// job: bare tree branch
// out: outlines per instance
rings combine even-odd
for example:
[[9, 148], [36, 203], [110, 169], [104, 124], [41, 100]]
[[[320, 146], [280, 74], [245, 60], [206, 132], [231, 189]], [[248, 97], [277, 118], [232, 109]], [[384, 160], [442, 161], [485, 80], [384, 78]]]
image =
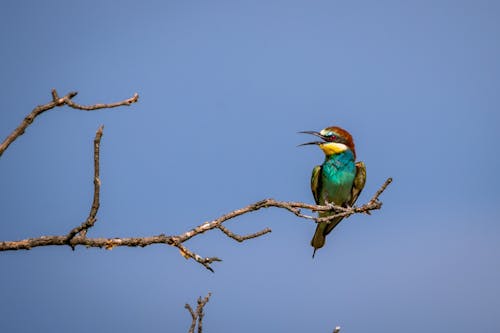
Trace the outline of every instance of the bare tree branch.
[[188, 333], [194, 333], [196, 326], [197, 323], [198, 325], [198, 333], [202, 333], [202, 323], [204, 315], [204, 311], [203, 311], [206, 304], [211, 296], [211, 293], [208, 293], [208, 295], [202, 299], [201, 297], [198, 298], [197, 303], [196, 311], [193, 310], [191, 306], [187, 303], [186, 302], [185, 307], [189, 312], [191, 316], [192, 320]]
[[[222, 260], [216, 257], [203, 257], [191, 251], [182, 244], [192, 238], [213, 229], [219, 229], [231, 238], [241, 242], [245, 240], [258, 237], [270, 232], [269, 228], [247, 236], [240, 236], [235, 234], [222, 225], [225, 222], [241, 215], [262, 209], [274, 207], [288, 210], [307, 209], [313, 211], [330, 211], [339, 213], [324, 218], [310, 217], [305, 218], [317, 222], [328, 222], [338, 216], [347, 217], [354, 214], [365, 213], [382, 208], [382, 203], [378, 199], [393, 179], [389, 178], [369, 202], [359, 207], [354, 206], [347, 208], [330, 205], [323, 206], [297, 202], [289, 202], [277, 201], [271, 198], [263, 200], [233, 211], [218, 218], [204, 223], [184, 233], [174, 236], [162, 234], [146, 237], [114, 238], [89, 238], [84, 235], [76, 235], [82, 230], [86, 230], [90, 228], [88, 221], [72, 230], [69, 235], [57, 236], [44, 236], [15, 241], [6, 241], [0, 242], [0, 251], [23, 250], [28, 250], [35, 247], [46, 246], [61, 246], [68, 245], [73, 248], [79, 245], [83, 246], [110, 249], [121, 246], [136, 247], [144, 247], [156, 244], [164, 244], [177, 247], [185, 258], [193, 259], [212, 272], [211, 263]], [[92, 216], [88, 217], [92, 220]]]
[[[213, 229], [219, 229], [227, 236], [239, 242], [259, 237], [271, 232], [269, 228], [244, 236], [237, 235], [222, 224], [241, 215], [262, 209], [274, 207], [286, 210], [301, 218], [317, 222], [329, 222], [336, 218], [341, 216], [345, 218], [358, 213], [369, 213], [382, 207], [379, 197], [391, 182], [393, 178], [388, 178], [369, 201], [362, 206], [344, 207], [332, 205], [316, 205], [299, 202], [278, 201], [271, 198], [265, 199], [227, 213], [215, 219], [201, 224], [179, 235], [168, 235], [162, 234], [147, 237], [111, 238], [87, 238], [87, 231], [94, 226], [99, 207], [100, 188], [101, 182], [99, 176], [100, 144], [103, 133], [102, 125], [97, 131], [94, 140], [94, 189], [92, 205], [87, 219], [82, 223], [74, 228], [66, 235], [51, 235], [13, 241], [0, 241], [0, 251], [25, 250], [43, 246], [70, 246], [73, 250], [77, 246], [104, 248], [110, 250], [115, 247], [123, 246], [136, 247], [144, 247], [155, 244], [164, 244], [178, 248], [183, 257], [194, 260], [213, 272], [211, 264], [222, 260], [217, 257], [203, 257], [187, 248], [184, 243], [190, 239]], [[56, 106], [60, 106], [65, 104], [78, 109], [87, 110], [95, 110], [101, 108], [114, 107], [136, 103], [138, 95], [124, 101], [111, 104], [97, 104], [89, 106], [82, 106], [70, 101], [77, 93], [70, 93], [62, 98], [58, 97], [57, 92], [53, 89], [52, 94], [53, 99], [51, 103], [37, 107], [27, 116], [23, 122], [7, 139], [2, 145], [4, 151], [9, 144], [22, 134], [27, 126], [32, 123], [36, 116]], [[313, 212], [331, 212], [332, 215], [325, 217], [319, 217], [303, 214], [302, 208]]]
[[188, 333], [194, 332], [196, 325], [197, 320], [197, 316], [196, 314], [188, 303], [187, 304], [186, 302], [185, 307], [189, 312], [192, 318], [192, 321], [190, 327], [188, 331]]
[[98, 104], [87, 106], [79, 105], [71, 100], [77, 95], [77, 92], [71, 92], [60, 99], [57, 92], [54, 88], [51, 92], [52, 96], [52, 101], [46, 104], [35, 107], [30, 114], [28, 114], [17, 128], [10, 134], [7, 137], [0, 145], [0, 158], [9, 145], [24, 133], [27, 127], [32, 124], [36, 117], [47, 111], [56, 107], [67, 105], [73, 108], [81, 110], [90, 111], [106, 108], [112, 108], [120, 106], [127, 106], [137, 102], [139, 97], [136, 92], [133, 97], [119, 102], [108, 104]]
[[100, 205], [100, 188], [101, 182], [99, 176], [99, 169], [100, 147], [100, 143], [103, 133], [103, 126], [101, 125], [97, 131], [95, 136], [94, 143], [94, 192], [92, 205], [89, 214], [88, 219], [79, 226], [72, 229], [69, 233], [67, 237], [67, 242], [70, 243], [73, 238], [79, 233], [83, 236], [85, 236], [88, 229], [94, 225], [97, 220], [96, 215]]

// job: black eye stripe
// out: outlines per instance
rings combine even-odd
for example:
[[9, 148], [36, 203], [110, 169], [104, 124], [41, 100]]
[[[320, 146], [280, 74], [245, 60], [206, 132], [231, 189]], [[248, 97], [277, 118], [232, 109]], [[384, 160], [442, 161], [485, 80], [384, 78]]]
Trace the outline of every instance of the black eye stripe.
[[326, 139], [327, 137], [327, 141], [332, 142], [347, 144], [347, 140], [344, 138], [340, 136], [333, 134], [325, 135]]

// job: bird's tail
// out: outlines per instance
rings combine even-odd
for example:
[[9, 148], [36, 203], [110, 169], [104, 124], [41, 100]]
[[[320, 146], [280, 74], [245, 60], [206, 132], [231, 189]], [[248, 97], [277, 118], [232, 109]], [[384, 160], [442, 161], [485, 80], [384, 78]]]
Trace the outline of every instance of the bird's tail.
[[314, 258], [314, 257], [316, 250], [324, 246], [325, 242], [325, 236], [324, 232], [327, 225], [326, 223], [319, 223], [316, 228], [316, 230], [311, 241], [311, 245], [314, 249], [312, 257]]
[[[326, 237], [338, 224], [342, 219], [342, 217], [338, 218], [334, 218], [330, 223], [325, 223], [325, 222], [317, 224], [316, 230], [311, 241], [311, 246], [314, 247], [313, 255], [313, 259], [316, 251], [316, 250], [324, 246], [326, 238]], [[323, 216], [320, 212], [319, 216], [323, 218]]]

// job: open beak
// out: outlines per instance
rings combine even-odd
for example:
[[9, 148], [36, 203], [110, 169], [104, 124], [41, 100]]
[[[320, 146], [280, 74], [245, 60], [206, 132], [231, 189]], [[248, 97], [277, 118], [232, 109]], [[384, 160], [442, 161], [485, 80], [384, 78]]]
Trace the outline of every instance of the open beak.
[[319, 145], [323, 143], [326, 141], [326, 137], [322, 135], [318, 132], [312, 131], [302, 131], [298, 133], [310, 134], [318, 137], [324, 140], [325, 141], [317, 141], [309, 142], [298, 145], [298, 146], [313, 145]]

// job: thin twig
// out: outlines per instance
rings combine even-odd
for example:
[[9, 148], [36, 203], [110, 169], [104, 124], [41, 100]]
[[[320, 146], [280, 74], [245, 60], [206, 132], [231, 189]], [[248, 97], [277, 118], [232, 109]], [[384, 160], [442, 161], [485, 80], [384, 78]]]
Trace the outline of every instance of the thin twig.
[[187, 302], [185, 305], [185, 307], [189, 312], [192, 318], [192, 321], [190, 327], [188, 331], [188, 333], [190, 333], [194, 332], [196, 325], [197, 320], [197, 316], [191, 307]]
[[370, 202], [377, 202], [380, 195], [384, 192], [387, 187], [393, 180], [391, 177], [387, 179], [382, 186], [378, 189], [374, 195], [370, 200]]
[[101, 182], [99, 176], [100, 145], [100, 143], [103, 133], [103, 126], [101, 125], [97, 131], [94, 140], [94, 190], [93, 199], [90, 211], [88, 216], [86, 220], [79, 226], [72, 229], [69, 233], [67, 237], [67, 241], [71, 246], [71, 240], [79, 233], [85, 237], [87, 230], [93, 226], [97, 220], [96, 215], [100, 206], [100, 188]]
[[202, 297], [199, 297], [198, 302], [198, 306], [197, 308], [199, 309], [198, 314], [198, 333], [202, 333], [202, 322], [204, 315], [204, 307], [209, 300], [211, 293], [207, 293], [209, 294], [203, 299], [200, 298]]
[[177, 237], [172, 237], [172, 242], [170, 245], [174, 246], [178, 248], [182, 256], [187, 259], [192, 259], [203, 265], [206, 268], [213, 273], [215, 271], [211, 268], [210, 264], [214, 262], [220, 262], [223, 260], [222, 259], [215, 257], [210, 257], [204, 258], [186, 248], [185, 246], [178, 242]]
[[11, 133], [7, 137], [0, 145], [0, 158], [9, 145], [24, 133], [27, 127], [32, 124], [37, 117], [43, 113], [56, 107], [67, 105], [76, 109], [89, 111], [106, 108], [112, 108], [120, 106], [128, 106], [138, 101], [139, 96], [136, 92], [133, 97], [122, 101], [109, 104], [98, 104], [87, 106], [79, 105], [71, 100], [79, 93], [75, 92], [70, 92], [60, 99], [56, 90], [52, 89], [51, 93], [52, 97], [52, 101], [48, 103], [35, 107], [30, 114], [28, 114], [17, 128]]
[[73, 101], [69, 99], [64, 102], [69, 106], [76, 109], [87, 111], [92, 111], [100, 109], [109, 108], [113, 108], [121, 106], [127, 106], [132, 104], [138, 101], [139, 96], [136, 92], [131, 98], [118, 102], [108, 104], [100, 103], [92, 105], [87, 106], [78, 104]]
[[259, 237], [267, 233], [273, 232], [270, 228], [266, 228], [258, 232], [243, 236], [235, 234], [228, 229], [222, 225], [219, 225], [218, 228], [225, 234], [229, 237], [239, 242], [242, 242], [246, 240]]

